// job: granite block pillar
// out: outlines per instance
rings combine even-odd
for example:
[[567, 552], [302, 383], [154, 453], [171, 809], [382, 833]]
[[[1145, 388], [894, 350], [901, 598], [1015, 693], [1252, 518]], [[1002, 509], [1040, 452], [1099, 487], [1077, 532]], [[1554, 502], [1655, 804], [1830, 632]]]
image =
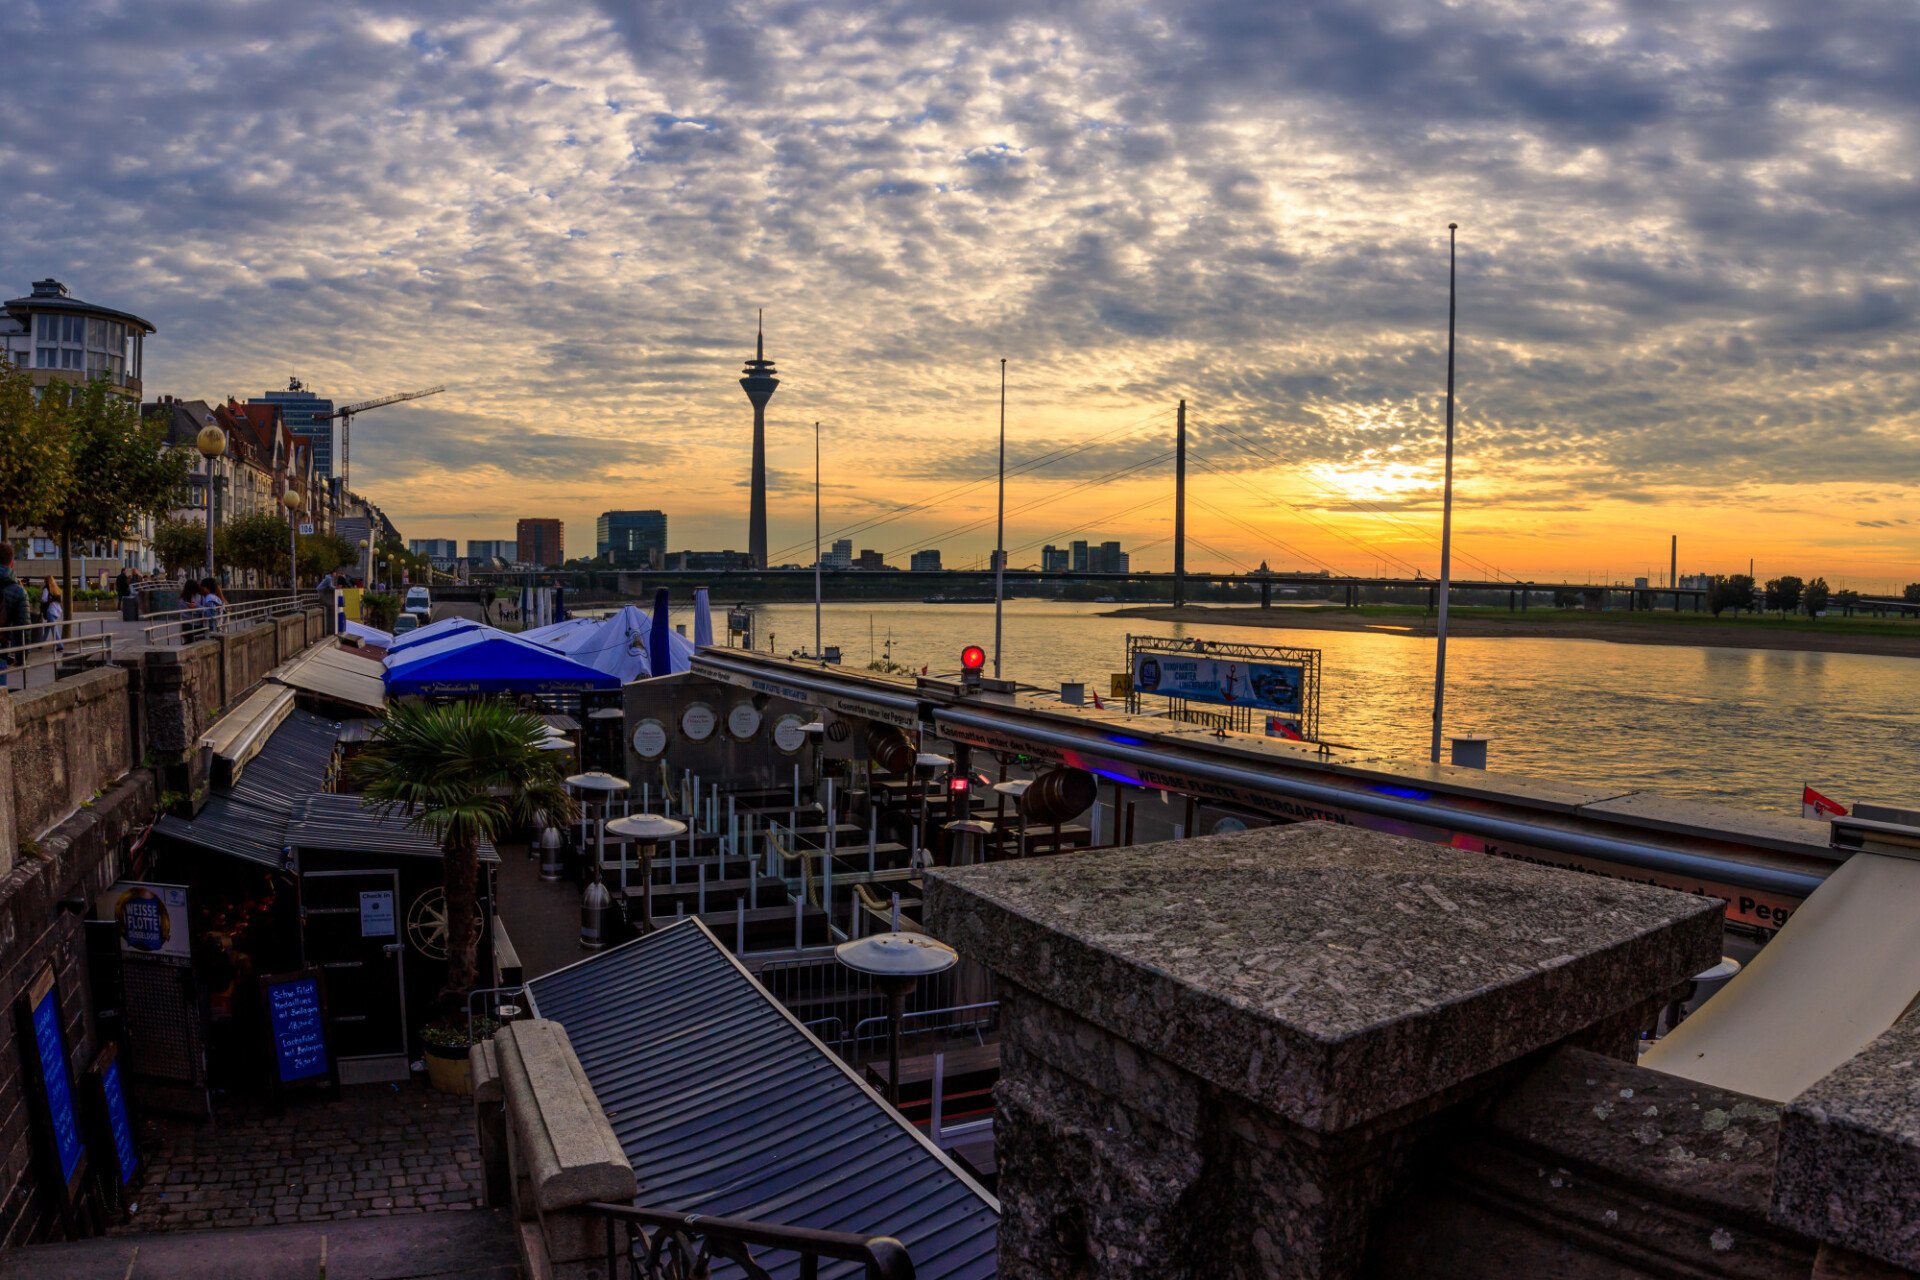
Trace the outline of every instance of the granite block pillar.
[[1054, 1277], [1355, 1277], [1416, 1144], [1561, 1043], [1624, 1046], [1621, 1030], [1718, 958], [1723, 905], [1717, 900], [1489, 858], [1484, 855], [1318, 822], [1138, 848], [930, 871], [925, 894], [928, 929], [995, 971], [1002, 1003], [1003, 1070], [995, 1126], [1003, 1216], [999, 1250], [1004, 1275]]

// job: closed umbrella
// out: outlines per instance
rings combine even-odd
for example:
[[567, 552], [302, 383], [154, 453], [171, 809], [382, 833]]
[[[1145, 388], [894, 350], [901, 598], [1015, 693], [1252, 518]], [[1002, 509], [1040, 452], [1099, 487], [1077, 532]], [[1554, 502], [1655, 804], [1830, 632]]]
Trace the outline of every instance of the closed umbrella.
[[696, 650], [714, 645], [710, 603], [708, 590], [703, 587], [696, 590], [694, 600], [694, 632], [693, 639]]
[[650, 671], [656, 675], [664, 675], [672, 671], [670, 640], [671, 629], [669, 622], [669, 594], [666, 588], [657, 589], [649, 646]]

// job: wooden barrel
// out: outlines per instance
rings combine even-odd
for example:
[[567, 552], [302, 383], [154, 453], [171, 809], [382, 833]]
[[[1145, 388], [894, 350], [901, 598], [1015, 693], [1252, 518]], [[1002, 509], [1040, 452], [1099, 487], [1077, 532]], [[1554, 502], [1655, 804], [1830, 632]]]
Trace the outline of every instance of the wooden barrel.
[[1063, 766], [1039, 775], [1021, 798], [1021, 808], [1029, 821], [1043, 823], [1064, 823], [1086, 811], [1097, 799], [1097, 782], [1093, 775], [1085, 770]]
[[914, 767], [917, 753], [913, 743], [905, 732], [896, 726], [874, 723], [869, 728], [869, 741], [871, 758], [885, 773], [910, 774]]

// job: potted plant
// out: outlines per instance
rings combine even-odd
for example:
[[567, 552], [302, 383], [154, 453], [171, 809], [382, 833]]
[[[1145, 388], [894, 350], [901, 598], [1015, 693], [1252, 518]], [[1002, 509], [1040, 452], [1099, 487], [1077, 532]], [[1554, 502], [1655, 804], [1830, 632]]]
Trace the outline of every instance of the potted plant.
[[424, 1027], [421, 1032], [429, 1082], [436, 1091], [458, 1095], [471, 1095], [473, 1091], [470, 1062], [471, 1045], [491, 1036], [502, 1024], [491, 1018], [474, 1018], [470, 1033], [466, 1019], [441, 1019]]

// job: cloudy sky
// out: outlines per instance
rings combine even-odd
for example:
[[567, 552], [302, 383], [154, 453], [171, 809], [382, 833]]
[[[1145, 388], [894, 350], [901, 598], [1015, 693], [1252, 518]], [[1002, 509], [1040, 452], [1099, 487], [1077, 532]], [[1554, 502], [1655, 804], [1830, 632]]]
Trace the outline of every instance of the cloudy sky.
[[1675, 532], [1683, 570], [1798, 572], [1871, 587], [1920, 577], [1920, 341], [1916, 341], [1920, 21], [1910, 3], [1234, 2], [557, 3], [255, 4], [240, 0], [15, 0], [0, 13], [0, 282], [10, 297], [50, 273], [85, 298], [150, 317], [148, 393], [255, 396], [293, 374], [342, 400], [445, 382], [445, 395], [362, 418], [353, 442], [352, 478], [412, 536], [509, 536], [517, 515], [559, 515], [577, 551], [606, 507], [665, 508], [675, 547], [744, 549], [750, 413], [736, 381], [761, 307], [783, 384], [771, 405], [774, 552], [810, 553], [813, 421], [822, 422], [825, 524], [893, 556], [932, 544], [963, 565], [990, 548], [999, 358], [1008, 358], [1009, 545], [1022, 565], [1047, 541], [1117, 536], [1150, 568], [1168, 564], [1174, 403], [1190, 401], [1192, 565], [1435, 572], [1449, 221], [1460, 223], [1458, 571], [1535, 577], [1661, 574]]

